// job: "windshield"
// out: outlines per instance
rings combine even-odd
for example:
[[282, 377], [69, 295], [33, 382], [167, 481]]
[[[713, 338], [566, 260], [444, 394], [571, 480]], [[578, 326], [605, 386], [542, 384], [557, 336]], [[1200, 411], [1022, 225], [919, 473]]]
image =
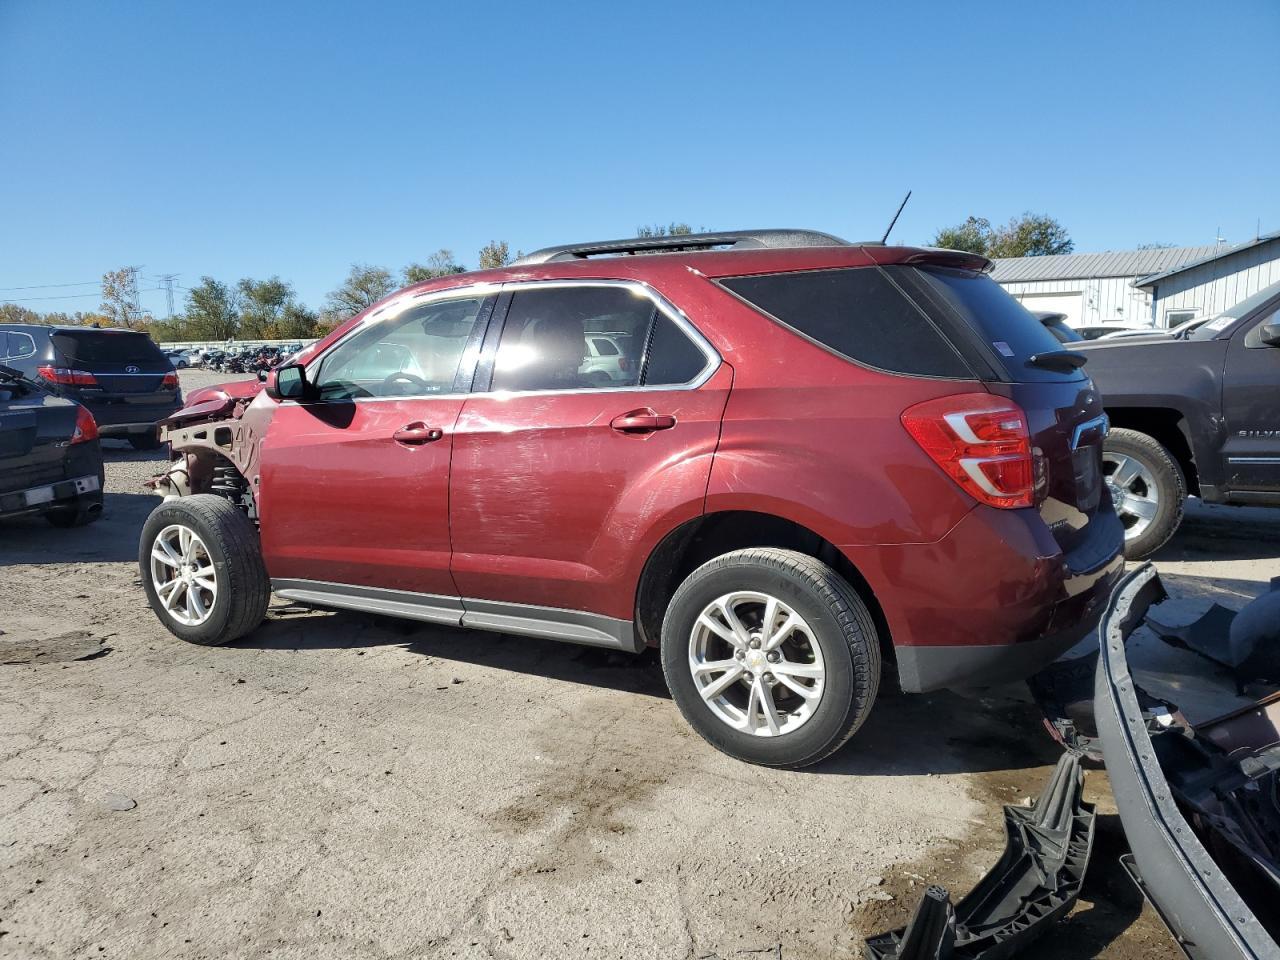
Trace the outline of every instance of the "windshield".
[[1234, 323], [1239, 318], [1225, 314], [1220, 314], [1192, 331], [1186, 336], [1186, 340], [1210, 340], [1215, 338]]

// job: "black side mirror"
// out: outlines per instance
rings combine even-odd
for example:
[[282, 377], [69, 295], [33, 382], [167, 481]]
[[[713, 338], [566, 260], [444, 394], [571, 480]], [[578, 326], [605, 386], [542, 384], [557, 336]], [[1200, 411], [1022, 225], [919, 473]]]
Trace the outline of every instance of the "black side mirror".
[[1269, 346], [1276, 346], [1280, 347], [1280, 320], [1274, 320], [1264, 323], [1260, 328], [1260, 341]]
[[299, 364], [289, 364], [268, 372], [265, 389], [268, 395], [277, 400], [306, 400], [310, 392], [304, 367]]

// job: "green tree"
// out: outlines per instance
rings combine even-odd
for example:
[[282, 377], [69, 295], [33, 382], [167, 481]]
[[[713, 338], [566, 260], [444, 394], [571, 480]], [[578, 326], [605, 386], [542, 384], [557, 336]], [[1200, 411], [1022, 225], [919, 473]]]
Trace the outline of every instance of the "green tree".
[[480, 250], [478, 258], [479, 269], [483, 270], [500, 268], [509, 264], [512, 259], [509, 253], [508, 243], [504, 241], [491, 241]]
[[101, 311], [112, 324], [132, 328], [142, 325], [144, 316], [137, 299], [137, 268], [132, 266], [106, 272], [102, 278], [102, 298]]
[[1014, 217], [1005, 225], [994, 230], [988, 256], [1004, 258], [1068, 254], [1074, 250], [1074, 244], [1064, 226], [1055, 219], [1046, 215], [1026, 212], [1019, 217]]
[[185, 313], [185, 330], [191, 339], [221, 341], [237, 336], [240, 320], [239, 291], [205, 275], [197, 286], [188, 291]]
[[240, 304], [240, 318], [239, 335], [246, 339], [272, 339], [279, 338], [278, 330], [287, 307], [294, 302], [294, 292], [291, 286], [275, 275], [266, 280], [258, 281], [247, 278], [241, 280], [236, 287]]
[[391, 273], [385, 268], [356, 263], [352, 265], [349, 273], [342, 285], [329, 293], [322, 316], [325, 323], [330, 326], [343, 321], [359, 313], [391, 293], [395, 288]]
[[426, 263], [410, 263], [403, 270], [403, 282], [407, 285], [441, 277], [466, 272], [466, 268], [455, 261], [452, 251], [442, 248], [428, 257]]
[[988, 219], [970, 216], [963, 223], [939, 230], [932, 242], [933, 246], [972, 252], [995, 258], [1038, 256], [1071, 253], [1075, 247], [1065, 227], [1055, 219], [1046, 215], [1026, 212], [1020, 216], [1012, 218], [1004, 226], [992, 227]]
[[276, 325], [277, 337], [281, 339], [303, 340], [312, 338], [318, 335], [319, 331], [318, 326], [319, 318], [316, 313], [295, 302], [290, 302], [285, 307]]
[[693, 231], [690, 225], [684, 222], [673, 222], [665, 226], [658, 224], [637, 226], [636, 233], [637, 238], [653, 238], [658, 237], [691, 235]]
[[931, 242], [931, 246], [986, 255], [990, 245], [991, 227], [988, 219], [970, 216], [961, 224], [939, 230]]

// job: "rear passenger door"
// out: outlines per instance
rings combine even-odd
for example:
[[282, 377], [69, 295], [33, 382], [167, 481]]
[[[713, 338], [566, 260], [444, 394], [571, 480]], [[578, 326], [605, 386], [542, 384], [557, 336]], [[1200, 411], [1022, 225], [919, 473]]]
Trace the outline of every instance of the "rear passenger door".
[[[684, 316], [645, 285], [632, 282], [550, 282], [509, 285], [490, 333], [474, 393], [466, 400], [455, 431], [450, 491], [454, 578], [468, 613], [466, 622], [521, 631], [521, 619], [555, 622], [562, 614], [518, 605], [590, 612], [622, 622], [633, 617], [635, 557], [644, 536], [656, 526], [669, 527], [700, 513], [732, 373]], [[603, 370], [590, 339], [605, 339], [619, 351]], [[555, 632], [526, 626], [523, 632]]]

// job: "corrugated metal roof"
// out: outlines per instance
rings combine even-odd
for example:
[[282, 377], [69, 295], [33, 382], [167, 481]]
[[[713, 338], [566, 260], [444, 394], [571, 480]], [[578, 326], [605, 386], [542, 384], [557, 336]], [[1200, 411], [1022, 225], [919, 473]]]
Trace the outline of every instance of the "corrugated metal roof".
[[1191, 261], [1169, 266], [1135, 281], [1135, 286], [1142, 287], [1148, 286], [1168, 277], [1192, 268], [1245, 251], [1280, 238], [1280, 232], [1275, 232], [1249, 241], [1229, 246], [1214, 247], [1211, 253]]
[[1223, 248], [1212, 245], [1081, 254], [1072, 254], [995, 259], [992, 278], [1000, 282], [1050, 280], [1111, 277], [1144, 277], [1207, 258]]

